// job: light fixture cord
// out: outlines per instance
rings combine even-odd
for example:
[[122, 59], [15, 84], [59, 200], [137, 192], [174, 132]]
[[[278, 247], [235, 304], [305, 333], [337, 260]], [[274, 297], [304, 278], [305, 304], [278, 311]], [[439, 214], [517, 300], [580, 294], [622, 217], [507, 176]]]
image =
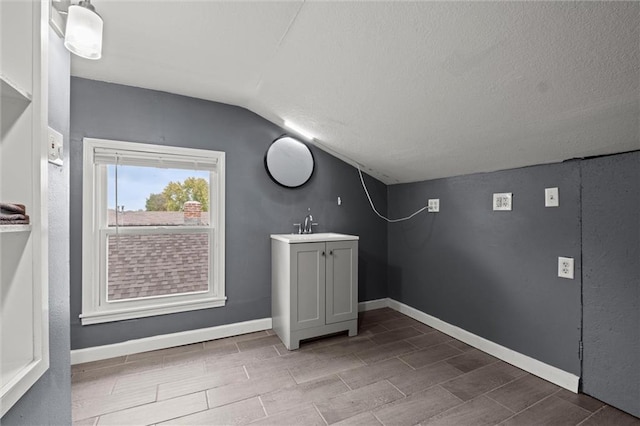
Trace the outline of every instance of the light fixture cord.
[[378, 216], [386, 221], [390, 223], [395, 223], [405, 221], [410, 219], [414, 217], [428, 208], [428, 206], [424, 206], [412, 214], [406, 217], [395, 219], [390, 219], [383, 215], [379, 213], [375, 207], [364, 181], [363, 175], [360, 168], [360, 164], [356, 163], [361, 183], [372, 209], [376, 214]]

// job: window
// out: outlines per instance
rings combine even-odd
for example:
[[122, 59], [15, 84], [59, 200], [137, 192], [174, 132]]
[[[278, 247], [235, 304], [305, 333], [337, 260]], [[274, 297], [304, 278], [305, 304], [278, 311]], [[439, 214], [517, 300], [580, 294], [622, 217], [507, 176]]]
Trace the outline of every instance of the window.
[[81, 318], [83, 325], [223, 306], [225, 302], [224, 269], [224, 206], [225, 156], [223, 152], [84, 138], [83, 212], [83, 306]]

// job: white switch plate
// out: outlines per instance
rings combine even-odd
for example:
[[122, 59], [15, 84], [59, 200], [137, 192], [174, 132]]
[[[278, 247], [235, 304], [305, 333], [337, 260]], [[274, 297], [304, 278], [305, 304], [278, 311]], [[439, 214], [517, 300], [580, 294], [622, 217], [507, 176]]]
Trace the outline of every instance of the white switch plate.
[[493, 211], [512, 211], [512, 193], [493, 193]]
[[574, 259], [565, 257], [558, 257], [558, 277], [570, 279], [574, 279]]
[[58, 132], [50, 127], [48, 129], [48, 158], [49, 162], [59, 166], [63, 166], [63, 135]]
[[439, 199], [429, 199], [428, 202], [428, 212], [439, 212]]
[[559, 191], [557, 187], [553, 187], [555, 188], [545, 188], [545, 207], [558, 207], [559, 205]]

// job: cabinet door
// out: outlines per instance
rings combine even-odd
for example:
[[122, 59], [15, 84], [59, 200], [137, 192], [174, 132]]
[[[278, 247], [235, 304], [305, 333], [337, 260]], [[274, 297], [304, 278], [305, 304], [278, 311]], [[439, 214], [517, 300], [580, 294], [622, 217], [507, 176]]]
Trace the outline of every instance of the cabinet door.
[[297, 330], [325, 325], [325, 290], [326, 262], [325, 243], [308, 243], [304, 244], [291, 244], [291, 330]]
[[357, 293], [358, 287], [357, 270], [357, 258], [358, 246], [357, 241], [341, 241], [337, 242], [327, 242], [327, 266], [326, 289], [327, 294], [326, 309], [326, 320], [327, 324], [356, 319], [357, 317]]

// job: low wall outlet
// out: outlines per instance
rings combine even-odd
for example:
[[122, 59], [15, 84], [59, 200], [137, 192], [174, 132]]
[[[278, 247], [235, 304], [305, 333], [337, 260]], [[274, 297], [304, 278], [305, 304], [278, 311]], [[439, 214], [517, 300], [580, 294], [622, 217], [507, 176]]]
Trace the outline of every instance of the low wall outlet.
[[493, 193], [493, 211], [512, 211], [512, 193]]
[[64, 165], [63, 164], [63, 135], [53, 129], [49, 127], [48, 130], [48, 161], [53, 164], [60, 166]]
[[558, 207], [559, 205], [559, 191], [557, 187], [553, 188], [545, 188], [545, 207]]
[[558, 277], [569, 279], [574, 279], [574, 259], [565, 257], [558, 257]]
[[439, 199], [429, 199], [428, 202], [428, 212], [439, 212]]

